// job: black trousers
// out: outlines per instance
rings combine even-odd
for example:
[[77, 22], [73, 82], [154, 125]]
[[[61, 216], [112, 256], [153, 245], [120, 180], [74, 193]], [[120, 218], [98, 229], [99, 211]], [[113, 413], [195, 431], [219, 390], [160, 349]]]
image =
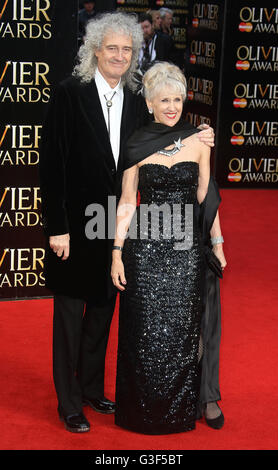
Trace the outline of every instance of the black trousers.
[[206, 299], [202, 321], [203, 354], [201, 363], [201, 367], [200, 402], [202, 406], [205, 403], [217, 401], [221, 400], [219, 380], [220, 345], [221, 337], [221, 313], [220, 290], [219, 278], [209, 269], [206, 270], [205, 291], [205, 299]]
[[105, 306], [96, 307], [82, 300], [60, 295], [54, 295], [53, 340], [53, 377], [58, 400], [58, 407], [61, 412], [66, 415], [82, 412], [82, 397], [92, 398], [103, 397], [104, 393], [104, 379], [105, 357], [111, 322], [115, 306], [116, 295]]

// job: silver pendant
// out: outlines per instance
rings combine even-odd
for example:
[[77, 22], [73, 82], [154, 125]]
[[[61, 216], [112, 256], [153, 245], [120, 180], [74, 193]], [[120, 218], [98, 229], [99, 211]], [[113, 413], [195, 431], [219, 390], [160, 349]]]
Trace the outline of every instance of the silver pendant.
[[176, 141], [174, 141], [175, 146], [172, 149], [168, 150], [163, 149], [156, 152], [159, 154], [161, 154], [170, 157], [174, 155], [179, 152], [181, 148], [185, 146], [185, 145], [181, 143], [181, 138], [180, 138]]
[[106, 105], [109, 109], [112, 105], [113, 104], [111, 100], [107, 100], [106, 103]]

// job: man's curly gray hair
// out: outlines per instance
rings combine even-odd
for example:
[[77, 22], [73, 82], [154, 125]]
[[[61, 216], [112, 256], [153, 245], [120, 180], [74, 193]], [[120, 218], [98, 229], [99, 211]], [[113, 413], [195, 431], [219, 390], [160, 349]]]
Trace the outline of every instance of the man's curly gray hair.
[[163, 7], [159, 9], [159, 11], [160, 15], [163, 19], [167, 13], [168, 13], [173, 16], [173, 12], [174, 14], [173, 10], [170, 9], [165, 7]]
[[97, 58], [95, 55], [95, 51], [100, 50], [104, 37], [111, 32], [131, 36], [132, 40], [132, 57], [130, 66], [126, 73], [123, 75], [122, 80], [123, 84], [127, 84], [131, 90], [136, 90], [136, 85], [132, 78], [137, 68], [138, 55], [142, 44], [143, 38], [142, 29], [135, 14], [130, 14], [122, 12], [113, 12], [100, 15], [88, 22], [86, 30], [86, 34], [84, 40], [84, 44], [80, 47], [77, 58], [79, 63], [75, 67], [73, 71], [73, 75], [79, 77], [82, 82], [90, 82], [94, 78], [97, 66]]

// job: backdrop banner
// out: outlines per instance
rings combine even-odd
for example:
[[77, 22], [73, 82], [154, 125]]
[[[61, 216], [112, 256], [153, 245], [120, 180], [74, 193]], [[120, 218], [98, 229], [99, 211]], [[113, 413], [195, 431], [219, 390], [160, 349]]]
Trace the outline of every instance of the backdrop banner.
[[278, 70], [278, 48], [277, 44], [278, 24], [278, 8], [273, 1], [267, 2], [267, 6], [260, 0], [255, 0], [251, 3], [241, 0], [234, 2], [227, 0], [213, 3], [190, 1], [190, 17], [188, 31], [188, 45], [185, 70], [188, 81], [188, 100], [186, 118], [196, 125], [201, 122], [207, 122], [216, 129], [216, 143], [214, 155], [214, 170], [218, 183], [221, 187], [234, 188], [277, 188], [278, 176], [278, 121], [277, 117], [278, 97], [278, 86], [275, 77]]
[[77, 23], [77, 0], [43, 0], [34, 2], [33, 0], [0, 0], [0, 36], [1, 40], [0, 77], [0, 105], [1, 109], [0, 128], [0, 299], [32, 297], [51, 295], [44, 287], [43, 266], [45, 240], [42, 232], [40, 210], [41, 203], [38, 172], [40, 136], [46, 108], [50, 98], [52, 87], [71, 72], [76, 53]]
[[[212, 3], [189, 0], [115, 0], [115, 9], [137, 13], [166, 6], [174, 11], [173, 32], [176, 48], [181, 54], [188, 85], [188, 95], [184, 112], [186, 119], [196, 126], [202, 123], [209, 123], [216, 131], [216, 145], [213, 151], [212, 168], [220, 187], [233, 188], [277, 188], [278, 176], [278, 86], [276, 78], [278, 67], [278, 8], [272, 0], [265, 6], [261, 0], [246, 1], [216, 0]], [[0, 300], [48, 296], [50, 292], [46, 290], [43, 273], [45, 239], [42, 231], [40, 211], [41, 203], [38, 173], [40, 136], [45, 114], [52, 90], [58, 82], [71, 74], [77, 50], [77, 20], [78, 0], [0, 0], [0, 37], [2, 45], [0, 63], [0, 274]]]
[[122, 11], [139, 14], [146, 11], [151, 8], [149, 0], [120, 0], [116, 0], [116, 8], [118, 11]]
[[[220, 74], [222, 51], [223, 25], [224, 19], [224, 8], [225, 6], [223, 1], [217, 1], [212, 4], [191, 2], [189, 4], [189, 11], [187, 33], [187, 42], [185, 64], [185, 75], [187, 79], [187, 101], [185, 104], [184, 113], [187, 120], [197, 127], [201, 124], [206, 123], [216, 129], [217, 123], [218, 103], [220, 80]], [[211, 161], [213, 169], [214, 151], [213, 149]]]

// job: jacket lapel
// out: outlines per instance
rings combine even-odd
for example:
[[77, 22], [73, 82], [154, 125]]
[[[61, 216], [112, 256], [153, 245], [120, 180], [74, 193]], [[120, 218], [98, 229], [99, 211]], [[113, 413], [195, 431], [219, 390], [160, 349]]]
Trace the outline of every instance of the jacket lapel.
[[115, 162], [111, 146], [107, 128], [100, 101], [96, 85], [94, 80], [93, 80], [84, 87], [84, 107], [86, 104], [86, 109], [88, 114], [90, 123], [94, 128], [96, 137], [99, 141], [99, 147], [103, 149], [103, 153], [107, 162], [110, 168], [115, 168]]
[[118, 164], [117, 169], [117, 173], [121, 175], [123, 168], [124, 154], [124, 150], [125, 144], [129, 135], [128, 129], [129, 129], [131, 124], [136, 117], [132, 115], [132, 103], [133, 93], [126, 87], [124, 87], [124, 99], [123, 106], [121, 123], [120, 142], [120, 148]]

